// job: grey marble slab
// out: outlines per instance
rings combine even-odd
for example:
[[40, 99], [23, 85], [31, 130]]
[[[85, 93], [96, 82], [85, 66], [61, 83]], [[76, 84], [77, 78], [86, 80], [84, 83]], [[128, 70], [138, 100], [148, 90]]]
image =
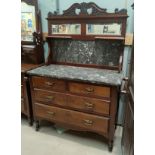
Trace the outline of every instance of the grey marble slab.
[[66, 62], [70, 63], [87, 64], [107, 65], [110, 66], [118, 66], [120, 53], [121, 53], [120, 49], [121, 45], [121, 42], [119, 41], [106, 40], [86, 41], [75, 40], [67, 39], [57, 39], [53, 40], [53, 60], [57, 62]]
[[118, 73], [118, 71], [109, 70], [101, 69], [90, 68], [82, 67], [78, 67], [62, 65], [54, 65], [53, 64], [46, 66], [42, 66], [37, 68], [27, 72], [29, 73], [27, 74], [34, 75], [49, 77], [61, 79], [65, 79], [79, 81], [88, 82], [98, 84], [104, 84], [117, 86], [121, 85], [121, 81], [123, 77], [123, 75], [122, 73]]

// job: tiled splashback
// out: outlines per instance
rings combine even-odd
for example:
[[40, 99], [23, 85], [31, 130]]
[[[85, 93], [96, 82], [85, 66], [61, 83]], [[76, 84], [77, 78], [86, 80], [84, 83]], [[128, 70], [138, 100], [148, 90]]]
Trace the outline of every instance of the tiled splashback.
[[92, 64], [103, 65], [114, 66], [118, 66], [119, 59], [120, 53], [121, 42], [117, 41], [105, 40], [87, 41], [83, 41], [67, 39], [55, 39], [52, 44], [53, 50], [53, 60], [57, 62], [77, 63], [78, 64]]

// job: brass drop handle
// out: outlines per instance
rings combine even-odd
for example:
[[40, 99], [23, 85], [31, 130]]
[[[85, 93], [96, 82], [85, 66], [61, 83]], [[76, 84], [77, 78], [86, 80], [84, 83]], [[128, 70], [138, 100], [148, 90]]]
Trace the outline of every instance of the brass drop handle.
[[83, 121], [84, 125], [88, 126], [92, 126], [93, 125], [93, 121], [92, 120], [84, 119]]
[[48, 86], [52, 86], [56, 83], [53, 82], [45, 82]]
[[46, 96], [46, 101], [48, 102], [52, 102], [54, 99], [54, 97], [52, 96]]
[[54, 116], [55, 114], [55, 112], [48, 111], [47, 113], [51, 116]]
[[54, 98], [54, 96], [46, 96], [47, 99], [53, 100]]
[[94, 105], [94, 104], [87, 102], [84, 103], [86, 108], [91, 109], [93, 109]]
[[90, 87], [85, 88], [85, 89], [88, 93], [89, 91], [89, 93], [94, 91], [94, 88]]

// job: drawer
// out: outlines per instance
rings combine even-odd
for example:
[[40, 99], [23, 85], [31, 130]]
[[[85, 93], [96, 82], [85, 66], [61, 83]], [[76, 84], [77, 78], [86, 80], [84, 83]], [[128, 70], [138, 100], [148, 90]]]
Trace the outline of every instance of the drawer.
[[34, 92], [35, 96], [35, 100], [43, 103], [51, 105], [54, 104], [61, 105], [65, 105], [66, 103], [66, 95], [62, 93], [51, 92], [43, 90], [36, 90], [35, 88]]
[[54, 122], [67, 123], [65, 124], [73, 125], [77, 127], [79, 127], [87, 130], [99, 132], [103, 133], [107, 133], [108, 131], [109, 118], [87, 114], [80, 112], [69, 110], [64, 109], [56, 107], [49, 106], [38, 103], [35, 103], [35, 114], [37, 117], [53, 121]]
[[66, 85], [64, 81], [63, 80], [59, 80], [50, 78], [40, 77], [32, 77], [32, 81], [33, 85], [34, 88], [38, 88], [50, 90], [63, 91], [65, 91], [66, 87]]
[[98, 86], [93, 85], [89, 84], [82, 84], [71, 82], [69, 84], [69, 91], [73, 93], [75, 93], [87, 95], [98, 96], [103, 97], [110, 98], [110, 87]]
[[72, 107], [76, 109], [78, 109], [84, 111], [96, 113], [98, 114], [109, 115], [110, 103], [110, 101], [106, 101], [99, 99], [84, 97], [73, 95], [68, 95], [67, 98], [67, 106]]

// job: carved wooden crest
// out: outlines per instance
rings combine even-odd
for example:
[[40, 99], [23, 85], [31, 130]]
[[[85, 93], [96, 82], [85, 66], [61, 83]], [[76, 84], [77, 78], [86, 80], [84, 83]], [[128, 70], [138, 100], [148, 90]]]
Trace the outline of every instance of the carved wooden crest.
[[75, 15], [99, 15], [104, 14], [106, 13], [106, 9], [103, 9], [98, 6], [94, 3], [90, 2], [91, 3], [87, 3], [83, 2], [84, 3], [76, 3], [74, 4], [68, 9], [63, 12], [63, 15], [68, 15], [66, 16], [71, 15], [71, 16]]
[[[82, 2], [84, 3], [75, 3], [70, 7], [66, 10], [64, 10], [62, 15], [65, 16], [73, 16], [86, 15], [90, 15], [97, 16], [104, 15], [108, 14], [107, 9], [103, 8], [100, 8], [99, 6], [92, 2], [88, 3]], [[127, 10], [125, 9], [119, 10], [116, 7], [115, 11], [115, 14], [127, 13]], [[58, 15], [56, 11], [53, 13], [49, 12], [48, 15], [48, 17], [50, 17]]]

